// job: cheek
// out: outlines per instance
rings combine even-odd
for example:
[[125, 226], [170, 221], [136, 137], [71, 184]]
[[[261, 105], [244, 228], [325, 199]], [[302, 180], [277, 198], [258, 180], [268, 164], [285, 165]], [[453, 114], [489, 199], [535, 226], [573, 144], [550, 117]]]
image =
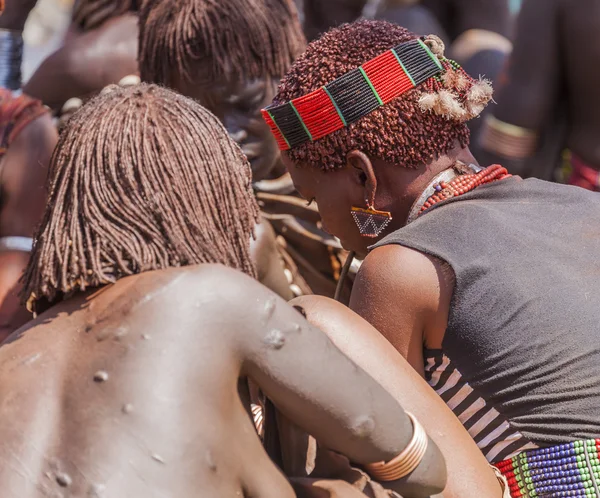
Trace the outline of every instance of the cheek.
[[352, 233], [353, 227], [353, 223], [351, 215], [351, 209], [352, 205], [350, 201], [346, 196], [342, 196], [329, 193], [317, 197], [317, 202], [325, 230], [343, 240], [347, 238]]

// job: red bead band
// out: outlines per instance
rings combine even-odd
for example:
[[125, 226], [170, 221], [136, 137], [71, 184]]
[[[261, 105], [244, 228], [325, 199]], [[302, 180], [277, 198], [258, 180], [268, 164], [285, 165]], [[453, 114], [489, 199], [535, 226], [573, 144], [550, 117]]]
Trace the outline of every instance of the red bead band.
[[421, 39], [416, 39], [389, 50], [324, 86], [308, 94], [281, 105], [268, 107], [262, 110], [263, 117], [271, 129], [281, 150], [287, 150], [308, 141], [314, 141], [330, 134], [367, 115], [373, 111], [444, 71], [444, 67]]

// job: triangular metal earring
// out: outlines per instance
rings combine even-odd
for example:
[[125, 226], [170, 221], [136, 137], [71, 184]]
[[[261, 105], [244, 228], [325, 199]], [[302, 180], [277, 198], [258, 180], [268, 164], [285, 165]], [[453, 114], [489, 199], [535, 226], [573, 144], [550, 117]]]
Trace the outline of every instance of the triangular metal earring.
[[374, 238], [378, 237], [392, 220], [391, 212], [379, 211], [370, 206], [366, 209], [362, 208], [352, 207], [351, 213], [355, 222], [357, 225], [361, 235], [365, 237]]

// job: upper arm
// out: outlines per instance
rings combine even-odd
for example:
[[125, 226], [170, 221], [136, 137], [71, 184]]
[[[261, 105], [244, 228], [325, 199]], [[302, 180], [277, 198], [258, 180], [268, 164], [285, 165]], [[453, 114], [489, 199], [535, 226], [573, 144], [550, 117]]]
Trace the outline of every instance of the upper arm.
[[539, 132], [543, 125], [552, 117], [560, 88], [560, 48], [558, 14], [558, 0], [525, 0], [519, 17], [516, 38], [513, 52], [510, 57], [509, 65], [505, 70], [506, 82], [499, 89], [495, 98], [499, 105], [493, 114], [500, 120], [520, 127]]
[[7, 236], [24, 236], [31, 237], [41, 218], [45, 206], [46, 196], [45, 186], [48, 170], [48, 165], [57, 140], [57, 133], [51, 118], [49, 114], [44, 114], [33, 121], [23, 129], [10, 146], [2, 161], [0, 183], [1, 192], [0, 197], [2, 204], [0, 208], [0, 237]]
[[115, 20], [113, 24], [80, 35], [68, 42], [44, 60], [23, 88], [25, 93], [41, 100], [54, 109], [60, 108], [69, 98], [76, 97], [85, 98], [93, 95], [109, 84], [117, 83], [122, 78], [128, 75], [137, 73], [137, 20], [135, 16], [124, 16], [123, 19]]
[[350, 303], [350, 307], [378, 330], [408, 361], [423, 376], [423, 347], [439, 347], [446, 325], [449, 304], [448, 287], [445, 283], [440, 271], [440, 265], [431, 258], [414, 250], [398, 245], [390, 245], [375, 249], [365, 260], [355, 282]]
[[[216, 292], [213, 312], [220, 317], [226, 316], [233, 332], [232, 338], [241, 360], [241, 374], [251, 378], [286, 417], [313, 436], [326, 447], [343, 454], [356, 463], [363, 464], [390, 460], [405, 448], [412, 436], [412, 425], [399, 403], [378, 383], [340, 351], [323, 332], [313, 326], [296, 310], [262, 285], [242, 274], [216, 265], [211, 271], [219, 272], [214, 276], [219, 282]], [[433, 487], [440, 491], [445, 483], [445, 472], [436, 475]], [[443, 467], [443, 463], [436, 447], [432, 446], [432, 464]]]

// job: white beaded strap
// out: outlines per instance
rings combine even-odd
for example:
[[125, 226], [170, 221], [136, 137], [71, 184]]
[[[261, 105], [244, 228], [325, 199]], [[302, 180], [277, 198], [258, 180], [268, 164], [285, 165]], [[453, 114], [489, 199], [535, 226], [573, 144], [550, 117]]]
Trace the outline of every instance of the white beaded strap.
[[13, 236], [8, 236], [6, 237], [0, 238], [0, 252], [8, 251], [31, 252], [33, 247], [33, 239], [29, 237]]
[[428, 438], [426, 433], [422, 426], [412, 414], [405, 412], [412, 422], [413, 428], [413, 435], [407, 447], [397, 456], [388, 462], [382, 462], [365, 465], [367, 472], [376, 480], [385, 482], [396, 481], [412, 473], [420, 464], [426, 452], [428, 444]]

